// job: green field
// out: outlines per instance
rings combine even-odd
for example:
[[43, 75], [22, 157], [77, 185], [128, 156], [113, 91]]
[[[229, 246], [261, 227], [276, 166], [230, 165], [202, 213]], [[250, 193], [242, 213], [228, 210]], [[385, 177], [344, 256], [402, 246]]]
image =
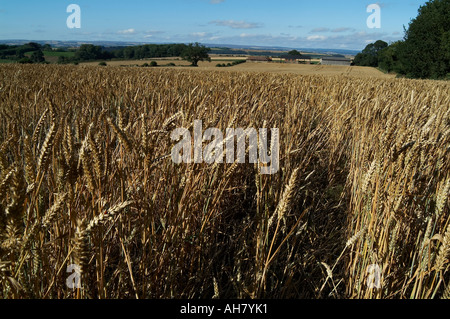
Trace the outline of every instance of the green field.
[[[48, 51], [43, 51], [44, 56], [47, 57], [58, 57], [62, 56], [67, 57], [73, 57], [75, 54], [75, 52], [66, 52]], [[26, 55], [24, 56], [31, 56], [33, 52], [28, 52], [24, 54]]]
[[48, 51], [43, 51], [44, 56], [47, 57], [57, 57], [61, 56], [68, 57], [73, 57], [75, 54], [75, 52], [66, 52]]

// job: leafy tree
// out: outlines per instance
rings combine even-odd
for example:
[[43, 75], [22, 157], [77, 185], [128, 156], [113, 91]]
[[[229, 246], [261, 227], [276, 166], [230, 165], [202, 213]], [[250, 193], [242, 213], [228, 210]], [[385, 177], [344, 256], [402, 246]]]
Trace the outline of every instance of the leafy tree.
[[132, 47], [128, 47], [124, 49], [123, 53], [123, 57], [126, 59], [131, 59], [135, 58], [135, 49]]
[[299, 51], [295, 50], [292, 50], [287, 53], [290, 55], [301, 56], [301, 53]]
[[44, 54], [43, 53], [41, 50], [36, 50], [38, 51], [34, 51], [31, 55], [30, 58], [33, 63], [40, 63], [45, 62]]
[[110, 49], [108, 53], [112, 55], [111, 57], [130, 59], [142, 59], [146, 58], [167, 57], [171, 57], [180, 56], [182, 52], [187, 46], [184, 44], [165, 44], [161, 45], [155, 44], [148, 44], [148, 45], [121, 47]]
[[104, 55], [100, 46], [96, 46], [91, 44], [84, 44], [80, 46], [80, 47], [75, 53], [75, 59], [81, 61], [96, 60], [105, 58], [104, 57]]
[[70, 59], [64, 56], [59, 56], [58, 59], [57, 63], [59, 64], [63, 64], [70, 63]]
[[356, 55], [353, 63], [356, 65], [362, 66], [366, 66], [377, 67], [379, 62], [379, 53], [383, 50], [388, 47], [387, 43], [381, 40], [379, 40], [374, 43], [368, 44], [362, 52]]
[[411, 78], [442, 78], [449, 77], [450, 73], [450, 0], [431, 0], [419, 8], [417, 17], [410, 22], [407, 30], [405, 27], [405, 33], [404, 40], [395, 42], [388, 46], [381, 40], [369, 45], [359, 54], [355, 57], [354, 64], [356, 65], [377, 66], [389, 72], [393, 71]]
[[431, 0], [419, 8], [418, 16], [410, 22], [409, 27], [405, 32], [404, 42], [399, 49], [399, 57], [403, 64], [403, 71], [408, 77], [421, 78], [436, 78], [445, 77], [450, 71], [450, 0]]
[[192, 43], [187, 46], [181, 54], [181, 56], [183, 59], [188, 61], [192, 63], [191, 65], [196, 67], [197, 66], [199, 61], [205, 61], [205, 60], [210, 62], [211, 60], [208, 53], [212, 50], [202, 45], [201, 46], [198, 42], [194, 44], [192, 44]]
[[22, 59], [25, 58], [25, 52], [21, 49], [17, 49], [16, 54], [16, 55], [18, 59]]
[[35, 42], [30, 42], [26, 44], [23, 46], [31, 49], [34, 50], [36, 50], [41, 49], [41, 45]]
[[42, 50], [45, 51], [52, 51], [52, 48], [50, 44], [45, 44], [44, 46], [43, 44]]
[[386, 48], [381, 50], [378, 54], [378, 67], [383, 70], [390, 72], [402, 73], [404, 68], [402, 62], [399, 57], [400, 52], [403, 41], [398, 41], [391, 44]]
[[21, 64], [30, 64], [34, 62], [30, 59], [31, 58], [26, 57], [19, 59], [17, 62]]

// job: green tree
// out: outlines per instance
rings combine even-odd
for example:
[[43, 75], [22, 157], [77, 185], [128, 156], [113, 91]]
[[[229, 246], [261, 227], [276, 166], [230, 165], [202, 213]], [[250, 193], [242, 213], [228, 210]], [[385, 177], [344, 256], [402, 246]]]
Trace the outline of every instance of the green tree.
[[60, 64], [65, 64], [70, 62], [70, 59], [64, 56], [59, 56], [58, 59], [57, 63]]
[[208, 53], [212, 50], [202, 45], [201, 46], [198, 42], [194, 44], [190, 43], [183, 51], [180, 56], [184, 59], [192, 63], [191, 65], [196, 67], [197, 66], [199, 61], [205, 61], [205, 60], [210, 62], [211, 60]]
[[301, 56], [301, 53], [299, 51], [295, 50], [292, 50], [287, 53], [290, 55]]
[[123, 57], [126, 59], [131, 59], [135, 58], [135, 48], [133, 47], [126, 47], [123, 52]]
[[95, 60], [102, 59], [104, 56], [101, 47], [90, 44], [84, 44], [80, 46], [80, 47], [75, 53], [75, 59], [81, 61]]
[[34, 62], [30, 59], [31, 58], [26, 57], [19, 59], [17, 62], [21, 64], [30, 64]]
[[418, 16], [410, 22], [409, 27], [405, 32], [404, 41], [399, 50], [399, 57], [403, 64], [403, 73], [409, 77], [418, 78], [438, 78], [445, 77], [450, 71], [450, 0], [431, 0], [419, 8]]
[[45, 62], [45, 59], [42, 51], [40, 49], [36, 51], [35, 51], [31, 54], [30, 58], [33, 63], [40, 63]]
[[374, 43], [368, 44], [362, 52], [356, 55], [353, 63], [356, 65], [362, 66], [366, 66], [377, 67], [379, 62], [379, 53], [383, 50], [388, 47], [388, 45], [385, 41], [379, 40]]
[[403, 67], [399, 58], [399, 52], [400, 48], [403, 43], [402, 41], [398, 41], [393, 43], [387, 47], [381, 50], [378, 54], [378, 66], [379, 68], [388, 72], [393, 72], [402, 73]]

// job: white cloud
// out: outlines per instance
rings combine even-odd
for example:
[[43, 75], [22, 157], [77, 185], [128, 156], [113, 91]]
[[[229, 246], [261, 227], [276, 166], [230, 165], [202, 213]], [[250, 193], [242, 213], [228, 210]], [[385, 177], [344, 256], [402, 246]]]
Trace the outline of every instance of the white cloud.
[[149, 31], [145, 31], [143, 32], [145, 40], [146, 39], [152, 38], [154, 37], [162, 34], [166, 32], [165, 31], [151, 30]]
[[[176, 42], [195, 41], [200, 41], [204, 42], [209, 41], [212, 43], [222, 44], [226, 43], [249, 46], [282, 46], [290, 48], [321, 48], [332, 49], [343, 48], [357, 50], [362, 50], [368, 43], [372, 43], [379, 39], [388, 42], [398, 40], [398, 36], [394, 36], [389, 32], [369, 32], [362, 30], [353, 30], [350, 32], [299, 35], [301, 34], [278, 33], [274, 34], [253, 32], [253, 30], [243, 30], [234, 34], [226, 34], [210, 31], [202, 32], [203, 29], [199, 29], [200, 32], [180, 34], [174, 34], [166, 41]], [[156, 35], [151, 39], [156, 39]], [[166, 39], [164, 36], [160, 39]]]
[[308, 36], [307, 39], [309, 41], [322, 41], [327, 39], [327, 37], [322, 35], [315, 35], [311, 36]]
[[135, 29], [131, 28], [129, 29], [121, 30], [117, 32], [118, 34], [127, 35], [133, 35], [137, 33]]
[[195, 33], [191, 33], [192, 36], [199, 37], [204, 37], [208, 34], [205, 32], [193, 32]]
[[211, 5], [212, 4], [217, 4], [222, 3], [226, 0], [210, 0]]
[[210, 22], [210, 24], [214, 24], [217, 26], [224, 26], [229, 27], [235, 29], [247, 29], [258, 28], [262, 27], [262, 24], [258, 23], [252, 23], [243, 21], [225, 20], [215, 20]]

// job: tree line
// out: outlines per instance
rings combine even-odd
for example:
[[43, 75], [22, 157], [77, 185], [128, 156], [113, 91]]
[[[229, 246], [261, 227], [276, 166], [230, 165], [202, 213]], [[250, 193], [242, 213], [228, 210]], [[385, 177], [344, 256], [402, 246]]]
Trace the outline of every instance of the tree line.
[[394, 72], [402, 76], [413, 78], [450, 79], [450, 0], [431, 0], [419, 8], [417, 17], [410, 22], [403, 39], [399, 41], [389, 44], [381, 40], [379, 40], [366, 46], [362, 52], [355, 56], [354, 65], [377, 67], [387, 72]]
[[[50, 49], [51, 51], [51, 46], [47, 45], [41, 45], [35, 42], [31, 42], [23, 45], [10, 45], [0, 44], [0, 59], [6, 59], [16, 61], [19, 63], [45, 63], [43, 51]], [[31, 54], [27, 56], [26, 54], [31, 52]]]
[[46, 63], [44, 52], [72, 52], [69, 54], [61, 54], [58, 58], [58, 63], [63, 64], [116, 59], [136, 60], [149, 58], [172, 57], [180, 57], [192, 63], [193, 66], [197, 66], [199, 61], [210, 60], [209, 55], [210, 49], [198, 43], [184, 44], [151, 44], [122, 47], [104, 47], [91, 44], [82, 44], [79, 48], [66, 50], [61, 48], [56, 49], [51, 47], [49, 44], [41, 45], [37, 43], [32, 42], [22, 45], [0, 45], [0, 59], [6, 59], [22, 63]]
[[210, 49], [198, 43], [193, 44], [149, 44], [143, 45], [111, 48], [107, 48], [90, 44], [82, 44], [75, 53], [73, 57], [67, 57], [61, 56], [58, 60], [59, 63], [67, 63], [117, 59], [134, 60], [150, 58], [173, 57], [180, 57], [191, 62], [193, 66], [197, 66], [198, 62], [209, 59], [208, 53]]

